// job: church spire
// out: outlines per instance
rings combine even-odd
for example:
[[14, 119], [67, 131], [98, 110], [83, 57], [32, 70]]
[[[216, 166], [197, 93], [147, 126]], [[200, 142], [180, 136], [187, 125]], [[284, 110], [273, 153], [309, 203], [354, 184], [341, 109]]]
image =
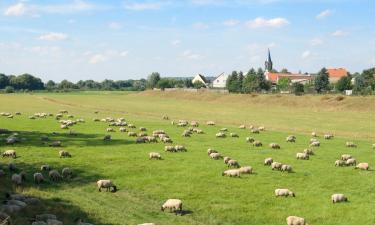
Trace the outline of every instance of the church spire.
[[265, 70], [269, 72], [272, 71], [273, 67], [273, 63], [271, 57], [270, 49], [268, 47], [268, 58], [266, 62], [265, 63]]

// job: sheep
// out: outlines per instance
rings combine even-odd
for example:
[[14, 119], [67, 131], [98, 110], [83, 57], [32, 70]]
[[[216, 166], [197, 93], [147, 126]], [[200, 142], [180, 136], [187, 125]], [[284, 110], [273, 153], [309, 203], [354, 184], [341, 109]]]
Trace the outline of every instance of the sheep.
[[144, 138], [148, 141], [146, 142], [153, 143], [157, 143], [158, 142], [156, 138], [152, 136], [147, 136]]
[[283, 172], [292, 172], [292, 167], [293, 166], [284, 164], [282, 165], [280, 170]]
[[295, 197], [295, 196], [294, 192], [293, 192], [288, 189], [275, 189], [275, 196], [277, 197], [281, 196], [288, 197]]
[[218, 132], [220, 133], [216, 133], [216, 138], [225, 138], [226, 136], [226, 134], [222, 132]]
[[66, 179], [67, 178], [71, 179], [73, 177], [73, 173], [72, 169], [71, 169], [67, 167], [66, 167], [62, 169], [62, 177]]
[[229, 130], [226, 128], [221, 128], [220, 131], [223, 132], [227, 132]]
[[346, 165], [349, 166], [354, 166], [352, 165], [356, 166], [356, 160], [357, 159], [351, 158], [347, 160], [346, 161]]
[[261, 126], [257, 128], [259, 129], [257, 130], [261, 131], [265, 131], [265, 127], [263, 126]]
[[16, 158], [17, 156], [16, 151], [14, 150], [6, 150], [3, 154], [2, 152], [2, 157], [9, 157]]
[[161, 211], [165, 211], [163, 210], [168, 209], [170, 210], [170, 212], [174, 211], [177, 215], [177, 212], [182, 213], [182, 201], [178, 199], [168, 199], [161, 207]]
[[300, 217], [294, 216], [290, 216], [286, 218], [287, 224], [288, 225], [309, 225], [305, 220], [305, 219]]
[[268, 166], [272, 164], [273, 163], [273, 159], [271, 158], [266, 158], [264, 161], [264, 165], [268, 165]]
[[334, 137], [333, 134], [325, 134], [324, 137], [324, 139], [330, 140], [331, 139]]
[[372, 145], [372, 149], [375, 149], [375, 143], [373, 144]]
[[34, 173], [33, 178], [34, 178], [34, 182], [37, 184], [39, 184], [45, 181], [44, 177], [42, 173]]
[[227, 164], [228, 164], [229, 160], [231, 160], [231, 158], [229, 157], [224, 157], [224, 163]]
[[212, 153], [218, 153], [216, 150], [209, 148], [207, 151], [208, 156]]
[[217, 160], [223, 157], [221, 155], [220, 153], [212, 153], [208, 156], [211, 156], [209, 157], [215, 160]]
[[186, 152], [187, 150], [185, 146], [180, 145], [176, 145], [175, 147], [176, 151], [182, 151]]
[[198, 127], [199, 125], [200, 124], [196, 121], [192, 121], [191, 120], [190, 125], [194, 127]]
[[141, 132], [136, 136], [140, 137], [144, 137], [148, 136], [147, 133], [143, 132]]
[[169, 120], [169, 117], [167, 115], [163, 115], [162, 118], [164, 120]]
[[358, 146], [352, 142], [346, 142], [346, 147], [352, 148], [356, 148]]
[[343, 194], [333, 194], [331, 197], [332, 203], [346, 202], [348, 201], [347, 197]]
[[103, 137], [103, 141], [110, 141], [111, 139], [111, 135], [106, 135]]
[[369, 170], [369, 164], [367, 163], [360, 163], [354, 167], [356, 168], [354, 169], [368, 170]]
[[137, 134], [134, 132], [128, 132], [128, 136], [131, 137], [137, 137]]
[[275, 149], [280, 149], [280, 145], [276, 143], [270, 143], [269, 146], [270, 148]]
[[256, 140], [252, 137], [246, 137], [246, 142], [251, 143], [252, 143]]
[[262, 146], [262, 142], [258, 141], [254, 141], [253, 144], [253, 146], [257, 147], [261, 147]]
[[336, 160], [335, 162], [335, 166], [337, 166], [341, 167], [346, 165], [346, 161], [342, 160]]
[[116, 131], [112, 128], [106, 128], [106, 131], [109, 132], [114, 132]]
[[282, 164], [278, 162], [272, 162], [271, 165], [271, 169], [273, 170], [277, 169], [275, 170], [281, 170]]
[[206, 124], [210, 126], [214, 126], [215, 124], [215, 122], [213, 121], [207, 121]]
[[165, 148], [164, 148], [166, 152], [177, 152], [177, 149], [176, 151], [175, 146], [165, 146]]
[[345, 161], [352, 158], [352, 156], [348, 154], [343, 154], [341, 157], [341, 159]]
[[251, 128], [251, 133], [255, 134], [259, 134], [259, 129], [253, 128], [252, 130]]
[[246, 129], [246, 126], [243, 124], [239, 126], [239, 129]]
[[149, 157], [150, 161], [152, 159], [158, 159], [158, 160], [162, 159], [160, 153], [155, 152], [151, 152], [149, 153]]
[[135, 141], [136, 144], [141, 143], [145, 143], [146, 141], [147, 140], [143, 137], [137, 137], [137, 139]]
[[239, 168], [240, 166], [237, 160], [234, 160], [232, 159], [228, 161], [227, 165], [228, 167], [232, 167]]
[[172, 139], [167, 137], [162, 137], [161, 140], [163, 143], [173, 143]]
[[56, 170], [52, 170], [49, 172], [49, 176], [50, 180], [56, 182], [61, 180], [62, 178], [62, 177], [58, 171]]
[[252, 174], [253, 170], [251, 166], [243, 166], [245, 167], [240, 167], [239, 170], [240, 173], [243, 174]]
[[186, 129], [182, 134], [181, 136], [184, 137], [191, 137], [191, 135], [190, 131], [186, 131]]
[[235, 133], [230, 133], [231, 138], [232, 137], [236, 137], [239, 138], [239, 135]]
[[311, 135], [313, 137], [317, 137], [317, 133], [316, 132], [312, 132]]
[[238, 169], [229, 169], [231, 170], [227, 170], [222, 173], [222, 176], [236, 177], [240, 177], [240, 170]]
[[304, 149], [304, 151], [303, 152], [309, 155], [314, 155], [314, 153], [312, 149]]
[[137, 127], [133, 124], [128, 124], [128, 128], [135, 128]]
[[59, 141], [55, 141], [50, 144], [48, 145], [51, 147], [61, 147], [62, 143]]
[[141, 131], [145, 131], [148, 130], [144, 127], [140, 127], [139, 130]]
[[16, 185], [21, 185], [23, 180], [21, 175], [19, 174], [13, 174], [11, 178], [12, 183], [14, 183]]
[[308, 160], [309, 159], [309, 155], [305, 153], [297, 153], [296, 155], [296, 159]]
[[311, 147], [319, 147], [320, 146], [320, 142], [319, 141], [315, 141], [311, 143], [310, 146]]
[[62, 150], [60, 151], [59, 152], [59, 157], [61, 158], [70, 157], [68, 158], [72, 157], [70, 153], [68, 151]]
[[119, 130], [121, 132], [127, 132], [127, 129], [124, 127], [120, 127]]
[[197, 133], [198, 134], [204, 134], [204, 131], [200, 129], [194, 129], [193, 131]]
[[296, 137], [294, 135], [290, 135], [286, 138], [286, 142], [295, 142], [296, 141]]
[[117, 186], [113, 184], [114, 183], [110, 180], [98, 180], [97, 183], [98, 190], [100, 193], [102, 188], [106, 188], [107, 193], [109, 190], [110, 192], [110, 188], [112, 188], [112, 192], [116, 192], [117, 190]]

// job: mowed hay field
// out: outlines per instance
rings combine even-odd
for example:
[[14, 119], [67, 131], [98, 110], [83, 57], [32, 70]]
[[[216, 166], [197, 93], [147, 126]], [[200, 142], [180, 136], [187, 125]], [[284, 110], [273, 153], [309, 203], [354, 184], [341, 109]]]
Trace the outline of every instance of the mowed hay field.
[[[166, 92], [147, 92], [137, 93], [115, 92], [82, 92], [61, 94], [26, 94], [0, 95], [0, 111], [15, 113], [19, 111], [23, 115], [12, 118], [0, 117], [0, 127], [18, 132], [23, 141], [13, 145], [6, 145], [4, 140], [8, 135], [1, 135], [0, 152], [9, 149], [16, 149], [18, 157], [14, 159], [2, 158], [0, 162], [3, 166], [13, 161], [20, 170], [28, 172], [27, 182], [20, 187], [13, 186], [10, 181], [10, 173], [0, 179], [0, 196], [9, 191], [22, 193], [42, 199], [42, 205], [28, 207], [12, 217], [15, 224], [30, 224], [29, 220], [33, 215], [47, 212], [55, 214], [66, 224], [71, 224], [78, 217], [95, 224], [136, 224], [152, 222], [158, 225], [192, 224], [239, 225], [277, 225], [286, 224], [285, 218], [290, 215], [304, 216], [310, 225], [342, 225], [375, 224], [374, 210], [375, 204], [375, 171], [370, 167], [375, 166], [375, 151], [371, 146], [375, 141], [375, 122], [372, 117], [375, 107], [375, 97], [347, 97], [342, 100], [334, 96], [324, 96], [228, 95], [200, 93]], [[139, 127], [146, 127], [149, 135], [155, 130], [164, 129], [174, 141], [173, 145], [185, 145], [187, 152], [170, 153], [164, 152], [164, 143], [135, 144], [135, 138], [118, 131], [111, 133], [112, 141], [106, 142], [102, 141], [109, 123], [92, 121], [92, 118], [124, 117], [128, 123], [135, 124], [137, 128], [128, 130], [139, 133]], [[237, 178], [222, 177], [221, 173], [228, 168], [221, 160], [212, 160], [207, 155], [207, 148], [214, 148], [224, 155], [237, 160], [243, 166], [252, 166], [255, 173]], [[47, 164], [60, 171], [64, 167], [71, 167], [75, 173], [74, 179], [54, 183], [49, 181], [40, 185], [33, 184], [32, 173], [40, 171], [41, 164]], [[60, 124], [52, 117], [29, 120], [29, 116], [37, 112], [55, 113], [64, 108], [75, 118], [83, 118], [86, 122], [73, 126], [76, 136], [69, 135], [67, 130], [60, 129]], [[360, 162], [369, 162], [370, 171], [356, 170], [352, 167], [335, 167], [334, 162], [343, 154], [351, 154]], [[194, 134], [190, 137], [181, 137], [182, 132], [187, 129], [170, 124], [180, 119], [199, 121], [204, 134]], [[312, 130], [318, 133], [321, 146], [314, 148], [315, 154], [308, 160], [296, 160], [295, 155], [308, 147]], [[177, 216], [172, 213], [160, 211], [160, 207], [168, 198], [177, 198], [183, 201], [184, 216]], [[293, 166], [294, 173], [282, 173], [262, 164], [266, 157], [271, 157], [276, 161]], [[119, 189], [116, 193], [97, 191], [96, 181], [100, 179], [112, 179]], [[287, 188], [295, 192], [296, 198], [276, 198], [273, 191], [278, 188]], [[223, 127], [238, 134], [240, 138], [215, 138], [215, 134]], [[252, 135], [249, 129], [238, 129], [239, 124], [266, 126], [266, 131]], [[48, 135], [52, 141], [62, 141], [63, 147], [54, 149], [40, 140], [40, 135]], [[349, 199], [348, 203], [332, 204], [330, 197], [335, 193], [344, 193]], [[250, 136], [263, 143], [263, 147], [254, 147], [244, 140]], [[163, 160], [148, 160], [148, 152], [161, 152]], [[72, 158], [59, 158], [58, 153], [62, 148], [72, 154]], [[285, 138], [293, 133], [297, 138], [296, 143], [286, 143]], [[281, 150], [272, 150], [267, 145], [273, 142], [281, 144]], [[345, 148], [346, 141], [352, 141], [357, 144], [357, 148]], [[324, 133], [332, 133], [336, 136], [331, 140], [323, 140]], [[215, 120], [216, 126], [204, 125], [207, 120]], [[162, 120], [162, 114], [167, 114], [171, 120]]]

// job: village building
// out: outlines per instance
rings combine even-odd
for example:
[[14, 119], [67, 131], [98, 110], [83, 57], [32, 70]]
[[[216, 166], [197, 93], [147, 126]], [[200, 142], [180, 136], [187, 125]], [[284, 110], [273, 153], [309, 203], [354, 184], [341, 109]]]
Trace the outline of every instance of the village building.
[[201, 82], [203, 84], [207, 87], [209, 86], [209, 81], [205, 78], [206, 77], [200, 74], [199, 74], [195, 76], [192, 81], [193, 85], [195, 82]]
[[212, 87], [215, 88], [226, 88], [226, 84], [228, 77], [229, 76], [224, 73], [222, 73], [216, 77], [212, 82]]
[[343, 77], [349, 76], [348, 75], [348, 73], [346, 69], [342, 68], [329, 68], [331, 69], [327, 69], [328, 75], [329, 75], [329, 79], [330, 83], [335, 83], [340, 79]]

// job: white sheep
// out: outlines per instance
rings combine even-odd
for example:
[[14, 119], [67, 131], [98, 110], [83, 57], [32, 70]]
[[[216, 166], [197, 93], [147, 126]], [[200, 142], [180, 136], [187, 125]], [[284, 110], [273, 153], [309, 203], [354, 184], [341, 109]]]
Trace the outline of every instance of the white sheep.
[[352, 156], [348, 154], [343, 154], [341, 157], [341, 159], [345, 161], [352, 158]]
[[66, 167], [62, 169], [62, 173], [61, 173], [63, 178], [70, 178], [70, 180], [73, 176], [73, 170], [67, 167]]
[[61, 180], [62, 178], [62, 177], [58, 171], [56, 170], [52, 170], [49, 172], [49, 176], [51, 180], [56, 182], [57, 181]]
[[297, 153], [296, 156], [297, 159], [308, 160], [309, 159], [309, 155], [305, 153]]
[[238, 169], [229, 169], [231, 170], [227, 170], [222, 173], [222, 176], [236, 177], [240, 177], [240, 170]]
[[34, 178], [34, 182], [37, 184], [39, 184], [45, 181], [44, 177], [42, 173], [34, 173], [33, 178]]
[[239, 129], [246, 129], [246, 126], [243, 124], [239, 126]]
[[226, 156], [225, 158], [224, 156], [224, 163], [227, 164], [228, 164], [228, 161], [232, 159], [231, 158]]
[[165, 151], [168, 152], [177, 152], [177, 149], [176, 151], [175, 146], [165, 146]]
[[312, 143], [311, 141], [310, 147], [319, 147], [320, 146], [320, 142], [318, 141], [313, 141]]
[[239, 168], [240, 166], [237, 160], [236, 160], [230, 159], [232, 160], [229, 160], [227, 164], [229, 166], [227, 167], [232, 167]]
[[286, 218], [287, 224], [288, 225], [309, 225], [305, 220], [304, 218], [296, 216], [290, 216]]
[[334, 137], [333, 134], [326, 134], [323, 136], [325, 137], [323, 138], [328, 140], [333, 138]]
[[270, 148], [275, 149], [280, 149], [280, 145], [276, 143], [270, 143], [269, 146]]
[[14, 150], [6, 150], [6, 151], [2, 153], [2, 157], [9, 157], [16, 158], [17, 156], [16, 151]]
[[233, 137], [237, 137], [238, 139], [239, 135], [235, 133], [230, 133], [230, 136]]
[[258, 141], [254, 141], [253, 144], [253, 146], [257, 147], [261, 147], [262, 146], [262, 142]]
[[246, 137], [246, 142], [251, 143], [252, 143], [256, 140], [252, 137]]
[[240, 167], [239, 170], [240, 173], [243, 174], [252, 174], [253, 170], [254, 169], [250, 166], [243, 166], [245, 167]]
[[314, 153], [312, 149], [304, 149], [304, 151], [302, 151], [308, 155], [314, 155]]
[[182, 213], [182, 201], [178, 199], [168, 199], [161, 207], [161, 211], [165, 211], [163, 210], [168, 209], [172, 212], [173, 210], [177, 215], [177, 212]]
[[282, 196], [287, 197], [291, 196], [289, 197], [295, 197], [295, 196], [294, 192], [293, 192], [288, 189], [275, 189], [275, 196], [277, 197]]
[[357, 146], [355, 143], [351, 142], [346, 142], [346, 147], [352, 148], [356, 148]]
[[343, 194], [333, 194], [331, 197], [332, 203], [346, 202], [348, 201], [347, 197]]
[[217, 160], [223, 157], [221, 155], [220, 153], [212, 153], [208, 156], [211, 156], [209, 157], [215, 160]]
[[317, 137], [317, 133], [316, 132], [312, 132], [311, 135], [313, 137]]
[[149, 153], [149, 157], [150, 161], [152, 159], [158, 159], [158, 160], [162, 159], [160, 153], [155, 152], [151, 152]]
[[175, 147], [176, 151], [182, 151], [186, 152], [187, 151], [186, 147], [185, 147], [181, 145], [176, 145]]
[[216, 137], [219, 138], [225, 138], [226, 136], [226, 134], [222, 132], [220, 132], [216, 134]]
[[206, 124], [210, 126], [214, 126], [215, 124], [215, 122], [213, 121], [207, 121]]
[[59, 152], [59, 157], [62, 158], [69, 157], [70, 159], [71, 155], [68, 151], [62, 150], [60, 151]]
[[367, 163], [360, 163], [354, 167], [356, 168], [354, 169], [368, 170], [369, 170], [369, 164]]
[[271, 158], [266, 158], [264, 161], [264, 165], [271, 165], [273, 163], [273, 159]]
[[351, 158], [347, 160], [346, 161], [346, 165], [349, 166], [356, 166], [356, 159], [352, 158]]
[[335, 162], [335, 166], [337, 166], [341, 167], [346, 165], [346, 161], [342, 160], [336, 160]]
[[295, 142], [296, 141], [296, 137], [294, 135], [290, 135], [286, 138], [286, 142]]
[[292, 166], [290, 165], [284, 164], [282, 165], [280, 170], [283, 172], [292, 172]]
[[101, 188], [106, 188], [106, 191], [109, 191], [111, 187], [113, 189], [112, 192], [116, 192], [117, 190], [117, 186], [113, 184], [114, 183], [110, 180], [99, 180], [97, 181], [98, 191], [101, 192]]
[[271, 169], [273, 170], [277, 169], [275, 170], [281, 170], [282, 164], [278, 162], [272, 162], [271, 165]]

